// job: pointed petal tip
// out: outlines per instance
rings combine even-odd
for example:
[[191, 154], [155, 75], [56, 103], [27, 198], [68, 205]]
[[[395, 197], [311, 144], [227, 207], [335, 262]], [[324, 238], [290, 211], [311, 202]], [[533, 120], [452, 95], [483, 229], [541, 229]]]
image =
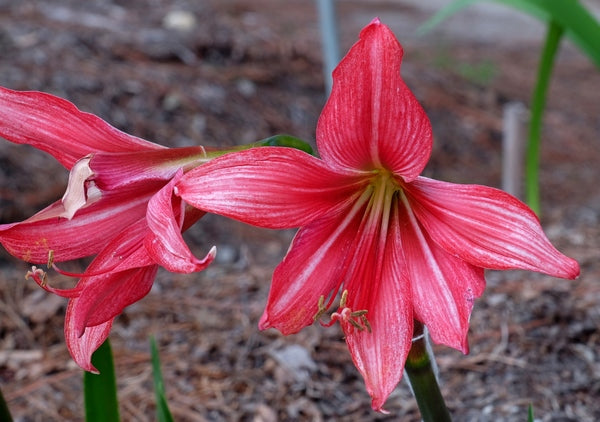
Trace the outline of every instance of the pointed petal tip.
[[386, 415], [391, 413], [383, 408], [385, 401], [386, 400], [379, 397], [373, 397], [372, 399], [372, 403], [371, 405], [373, 410], [377, 412]]
[[80, 363], [77, 364], [84, 370], [93, 374], [98, 375], [100, 374], [100, 371], [91, 364], [91, 362], [87, 363], [88, 364], [83, 365]]
[[533, 270], [542, 273], [555, 277], [565, 279], [574, 280], [580, 277], [580, 267], [577, 261], [567, 256], [560, 253], [559, 251], [555, 250], [556, 254], [556, 260], [552, 261], [547, 261], [539, 264], [538, 268], [533, 268]]
[[579, 263], [575, 260], [571, 258], [567, 258], [569, 259], [568, 265], [565, 266], [568, 267], [568, 271], [566, 273], [567, 276], [565, 278], [572, 280], [579, 278], [580, 274], [580, 268]]
[[265, 330], [273, 327], [269, 320], [269, 316], [267, 312], [267, 310], [265, 310], [262, 315], [260, 319], [258, 324], [258, 328], [261, 330]]

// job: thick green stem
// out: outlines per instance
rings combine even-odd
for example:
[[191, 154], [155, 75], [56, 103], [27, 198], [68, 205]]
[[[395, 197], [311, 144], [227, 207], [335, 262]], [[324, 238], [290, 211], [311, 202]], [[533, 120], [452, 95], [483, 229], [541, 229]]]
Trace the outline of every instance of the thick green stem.
[[536, 84], [532, 98], [526, 164], [526, 186], [527, 200], [528, 204], [536, 214], [540, 215], [539, 174], [539, 155], [542, 121], [550, 79], [557, 50], [564, 31], [564, 28], [554, 20], [550, 20], [548, 24], [548, 29], [544, 46], [540, 60]]
[[416, 320], [414, 323], [414, 339], [405, 365], [406, 375], [407, 375], [424, 422], [444, 422], [452, 420], [449, 412], [446, 406], [437, 381], [424, 332], [424, 325]]

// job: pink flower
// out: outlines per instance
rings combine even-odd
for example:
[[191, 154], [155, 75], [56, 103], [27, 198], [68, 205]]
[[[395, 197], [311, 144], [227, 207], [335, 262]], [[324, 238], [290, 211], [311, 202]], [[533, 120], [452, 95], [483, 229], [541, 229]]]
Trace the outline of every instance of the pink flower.
[[484, 268], [501, 269], [520, 268], [571, 279], [579, 276], [578, 264], [552, 247], [533, 212], [517, 199], [497, 189], [475, 185], [459, 185], [420, 177], [432, 150], [432, 131], [427, 116], [399, 75], [403, 50], [390, 30], [376, 19], [361, 32], [360, 38], [334, 72], [334, 89], [319, 119], [316, 136], [321, 160], [296, 150], [273, 147], [249, 150], [220, 157], [187, 173], [176, 184], [175, 193], [195, 207], [267, 228], [300, 228], [285, 258], [275, 270], [266, 308], [258, 326], [262, 329], [275, 327], [285, 334], [295, 333], [319, 319], [332, 304], [338, 292], [343, 292], [339, 307], [331, 319], [339, 321], [355, 365], [364, 378], [374, 409], [381, 411], [384, 402], [400, 380], [412, 339], [414, 318], [427, 326], [434, 341], [468, 353], [467, 333], [474, 300], [482, 294], [485, 285]]
[[207, 153], [203, 147], [169, 149], [120, 132], [96, 116], [82, 112], [65, 100], [40, 92], [20, 92], [0, 88], [0, 136], [15, 143], [28, 144], [52, 154], [61, 164], [71, 171], [67, 189], [63, 198], [23, 222], [0, 225], [0, 242], [14, 257], [36, 264], [60, 262], [96, 255], [84, 274], [68, 274], [81, 278], [75, 287], [64, 291], [46, 285], [46, 273], [34, 267], [28, 275], [49, 291], [70, 298], [66, 314], [65, 327], [66, 343], [73, 358], [84, 370], [95, 371], [91, 363], [91, 355], [108, 336], [113, 320], [127, 306], [142, 298], [149, 292], [159, 265], [171, 271], [188, 273], [204, 269], [215, 257], [214, 247], [203, 259], [195, 259], [180, 235], [205, 213], [187, 205], [178, 197], [171, 195], [174, 185], [184, 172], [209, 160]]

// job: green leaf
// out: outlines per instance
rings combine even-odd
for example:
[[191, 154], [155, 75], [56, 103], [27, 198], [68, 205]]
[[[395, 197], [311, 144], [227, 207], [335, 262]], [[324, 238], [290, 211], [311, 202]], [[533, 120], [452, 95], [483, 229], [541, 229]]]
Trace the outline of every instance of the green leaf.
[[0, 421], [11, 422], [13, 421], [11, 414], [10, 414], [8, 406], [4, 398], [1, 389], [0, 392]]
[[[596, 66], [600, 67], [600, 24], [590, 12], [577, 0], [493, 0], [499, 3], [520, 10], [548, 23], [553, 20], [565, 29], [567, 37], [571, 39], [590, 59]], [[438, 11], [418, 29], [417, 33], [421, 35], [429, 31], [451, 16], [468, 6], [480, 0], [456, 0]]]
[[84, 384], [84, 398], [86, 422], [120, 422], [119, 410], [116, 387], [116, 381], [113, 358], [109, 341], [107, 338], [102, 345], [96, 350], [92, 356], [92, 364], [99, 370], [100, 374], [95, 374], [85, 371], [83, 380]]
[[531, 403], [528, 408], [528, 422], [534, 422], [534, 416], [533, 407]]
[[278, 134], [262, 140], [257, 143], [261, 146], [278, 146], [295, 148], [313, 155], [313, 149], [308, 143], [301, 139], [290, 135], [282, 134]]
[[173, 422], [173, 418], [169, 409], [165, 393], [164, 382], [162, 375], [159, 355], [156, 341], [153, 335], [150, 339], [151, 349], [151, 356], [153, 372], [153, 378], [156, 401], [157, 420], [160, 422]]
[[[590, 12], [577, 0], [522, 0], [523, 2], [534, 4], [548, 13], [549, 17], [548, 21], [552, 20], [556, 22], [565, 29], [567, 35], [590, 59], [598, 67], [600, 67], [600, 24]], [[497, 1], [507, 2], [510, 0], [498, 0]]]
[[539, 154], [543, 117], [550, 80], [556, 55], [563, 33], [563, 27], [558, 24], [554, 21], [550, 21], [544, 46], [542, 50], [535, 87], [532, 97], [530, 108], [531, 112], [528, 135], [528, 139], [526, 163], [526, 189], [527, 203], [536, 214], [540, 216], [541, 209], [539, 193]]
[[479, 0], [457, 0], [451, 3], [450, 3], [438, 11], [429, 19], [417, 29], [417, 35], [423, 35], [429, 32], [456, 13], [474, 3]]

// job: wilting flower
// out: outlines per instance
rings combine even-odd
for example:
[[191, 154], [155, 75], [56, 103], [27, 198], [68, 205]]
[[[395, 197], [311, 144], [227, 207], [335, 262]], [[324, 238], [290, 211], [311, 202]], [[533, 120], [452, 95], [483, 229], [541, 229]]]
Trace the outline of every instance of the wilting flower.
[[74, 105], [62, 99], [40, 92], [20, 92], [0, 88], [0, 136], [15, 143], [28, 144], [52, 154], [70, 173], [67, 190], [63, 198], [23, 222], [0, 225], [0, 243], [15, 257], [34, 264], [61, 262], [96, 255], [84, 274], [67, 274], [81, 278], [75, 288], [62, 290], [48, 286], [45, 273], [36, 267], [28, 274], [46, 289], [70, 299], [66, 313], [65, 335], [68, 348], [73, 358], [83, 368], [92, 372], [91, 355], [107, 337], [114, 319], [125, 307], [142, 298], [149, 292], [159, 266], [175, 272], [188, 273], [204, 269], [215, 257], [214, 247], [203, 259], [195, 258], [180, 235], [205, 213], [187, 205], [178, 197], [172, 195], [173, 185], [186, 171], [209, 160], [210, 154], [202, 147], [169, 149], [120, 132], [96, 116], [79, 111]]
[[320, 159], [293, 149], [263, 148], [226, 155], [190, 171], [177, 182], [174, 191], [188, 203], [206, 211], [225, 215], [254, 225], [271, 228], [300, 227], [288, 253], [274, 273], [267, 305], [259, 324], [260, 329], [275, 327], [285, 334], [292, 334], [319, 319], [342, 291], [340, 306], [331, 318], [341, 324], [353, 360], [364, 379], [375, 410], [379, 410], [400, 379], [412, 339], [414, 319], [426, 324], [433, 340], [468, 353], [467, 334], [473, 302], [485, 290], [484, 268], [501, 269], [520, 268], [571, 279], [579, 275], [578, 263], [557, 251], [545, 236], [535, 214], [519, 200], [499, 190], [483, 186], [454, 184], [420, 177], [432, 150], [432, 133], [428, 117], [399, 75], [403, 50], [388, 27], [375, 20], [362, 31], [359, 40], [335, 70], [333, 91], [319, 119], [316, 136]]

